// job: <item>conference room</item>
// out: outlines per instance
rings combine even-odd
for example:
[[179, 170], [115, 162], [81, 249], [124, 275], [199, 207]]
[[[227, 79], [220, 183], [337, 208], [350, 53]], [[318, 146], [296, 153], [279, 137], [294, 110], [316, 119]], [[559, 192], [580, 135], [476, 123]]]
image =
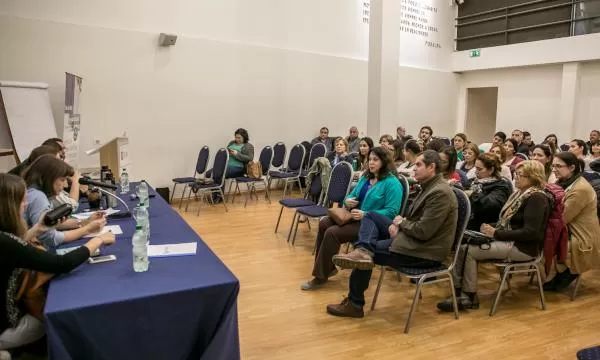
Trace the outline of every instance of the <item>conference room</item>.
[[512, 0], [271, 0], [79, 1], [5, 0], [0, 3], [0, 256], [1, 311], [0, 316], [0, 359], [238, 359], [449, 358], [600, 358], [596, 311], [600, 311], [600, 231], [597, 219], [600, 153], [600, 1]]

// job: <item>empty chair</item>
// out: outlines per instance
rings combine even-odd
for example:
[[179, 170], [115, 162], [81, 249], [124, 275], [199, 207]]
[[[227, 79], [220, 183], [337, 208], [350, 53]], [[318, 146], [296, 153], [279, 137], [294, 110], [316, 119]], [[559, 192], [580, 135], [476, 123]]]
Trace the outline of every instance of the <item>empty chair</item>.
[[330, 207], [335, 203], [341, 203], [348, 193], [353, 173], [351, 165], [347, 162], [340, 162], [333, 168], [328, 186], [322, 204], [308, 206], [297, 208], [288, 234], [288, 242], [289, 242], [293, 230], [292, 244], [294, 244], [301, 215], [310, 218], [318, 218], [326, 216]]
[[302, 172], [301, 177], [305, 177], [308, 172], [308, 171], [313, 164], [314, 160], [315, 160], [320, 157], [324, 157], [326, 154], [326, 146], [322, 143], [317, 143], [312, 146], [308, 157], [308, 161], [305, 168]]
[[278, 170], [279, 168], [283, 166], [285, 160], [286, 154], [286, 145], [282, 142], [278, 142], [273, 146], [273, 150], [274, 152], [273, 157], [271, 165], [274, 169]]
[[197, 161], [194, 174], [190, 177], [183, 177], [171, 179], [174, 183], [171, 197], [171, 204], [175, 193], [176, 186], [179, 184], [183, 184], [184, 186], [182, 194], [179, 205], [179, 208], [181, 208], [187, 187], [195, 182], [197, 178], [205, 172], [207, 167], [209, 156], [209, 146], [203, 146], [198, 155]]
[[[229, 158], [229, 154], [226, 148], [222, 148], [218, 150], [214, 161], [212, 173], [212, 178], [213, 182], [208, 184], [197, 182], [191, 185], [191, 190], [188, 196], [188, 202], [185, 210], [187, 211], [189, 205], [189, 201], [192, 191], [196, 196], [199, 194], [206, 194], [211, 195], [211, 200], [213, 194], [219, 194], [223, 199], [224, 197], [222, 185], [225, 180], [225, 175]], [[223, 202], [226, 212], [228, 210], [224, 200]], [[200, 205], [198, 208], [198, 216], [200, 212]]]
[[301, 198], [292, 198], [282, 199], [278, 202], [282, 205], [280, 211], [277, 221], [275, 229], [275, 233], [277, 233], [280, 222], [284, 208], [297, 208], [307, 206], [315, 205], [319, 203], [321, 197], [322, 191], [322, 187], [321, 172], [316, 173], [307, 175], [307, 188], [306, 192], [305, 197]]
[[287, 162], [286, 171], [270, 171], [268, 174], [268, 184], [269, 188], [274, 179], [284, 181], [284, 189], [283, 193], [282, 198], [285, 197], [288, 185], [288, 184], [293, 183], [291, 184], [297, 183], [302, 192], [302, 187], [300, 181], [300, 177], [302, 169], [302, 166], [305, 154], [305, 148], [300, 144], [296, 144], [292, 149], [289, 157]]
[[234, 181], [236, 185], [231, 201], [233, 204], [236, 194], [236, 193], [240, 192], [239, 186], [240, 182], [246, 184], [246, 189], [247, 189], [245, 202], [243, 207], [246, 207], [249, 199], [254, 192], [258, 200], [258, 196], [256, 193], [256, 183], [263, 183], [265, 187], [266, 194], [266, 198], [270, 204], [269, 190], [266, 179], [273, 156], [273, 150], [271, 146], [267, 146], [262, 149], [259, 158], [259, 162], [262, 168], [262, 177], [258, 178], [252, 178], [247, 176], [235, 178]]

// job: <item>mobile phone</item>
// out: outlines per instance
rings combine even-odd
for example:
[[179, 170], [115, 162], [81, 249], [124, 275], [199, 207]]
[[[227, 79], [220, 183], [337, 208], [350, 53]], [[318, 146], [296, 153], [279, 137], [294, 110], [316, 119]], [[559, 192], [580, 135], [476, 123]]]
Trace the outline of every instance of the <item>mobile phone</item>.
[[93, 264], [115, 261], [117, 259], [115, 255], [104, 255], [106, 256], [102, 256], [92, 257], [88, 259], [88, 263]]
[[44, 224], [49, 227], [57, 225], [60, 219], [68, 216], [72, 213], [73, 209], [71, 205], [67, 204], [63, 204], [46, 213], [43, 220]]

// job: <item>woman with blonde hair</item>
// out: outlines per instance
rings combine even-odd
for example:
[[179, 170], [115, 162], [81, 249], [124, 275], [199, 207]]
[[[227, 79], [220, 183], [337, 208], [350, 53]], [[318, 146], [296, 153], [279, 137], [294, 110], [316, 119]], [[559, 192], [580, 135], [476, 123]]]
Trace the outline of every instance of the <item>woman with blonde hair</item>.
[[[551, 209], [550, 201], [544, 190], [546, 185], [544, 166], [537, 161], [529, 160], [520, 163], [516, 166], [515, 177], [515, 185], [517, 190], [510, 196], [500, 212], [499, 220], [495, 225], [483, 223], [479, 231], [484, 235], [494, 240], [490, 244], [489, 248], [482, 249], [479, 245], [462, 245], [459, 251], [457, 263], [453, 275], [459, 309], [478, 309], [477, 288], [478, 262], [485, 260], [520, 261], [530, 261], [536, 258], [543, 248], [547, 224]], [[452, 296], [437, 305], [438, 309], [449, 312], [453, 311]]]
[[334, 151], [328, 154], [327, 157], [330, 162], [332, 167], [336, 166], [339, 162], [346, 161], [352, 164], [353, 160], [348, 153], [348, 141], [341, 137], [337, 137], [334, 143]]
[[477, 145], [473, 143], [469, 143], [464, 147], [462, 151], [463, 155], [463, 160], [457, 164], [457, 169], [461, 171], [466, 174], [468, 180], [471, 181], [476, 178], [476, 172], [475, 165], [479, 155], [479, 149]]

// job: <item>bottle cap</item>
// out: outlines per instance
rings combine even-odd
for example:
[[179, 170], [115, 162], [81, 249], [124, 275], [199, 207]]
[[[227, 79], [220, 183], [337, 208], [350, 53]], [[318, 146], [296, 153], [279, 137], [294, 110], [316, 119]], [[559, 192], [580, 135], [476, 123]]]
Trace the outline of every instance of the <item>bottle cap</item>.
[[138, 230], [142, 230], [142, 226], [140, 225], [136, 225], [136, 232]]

